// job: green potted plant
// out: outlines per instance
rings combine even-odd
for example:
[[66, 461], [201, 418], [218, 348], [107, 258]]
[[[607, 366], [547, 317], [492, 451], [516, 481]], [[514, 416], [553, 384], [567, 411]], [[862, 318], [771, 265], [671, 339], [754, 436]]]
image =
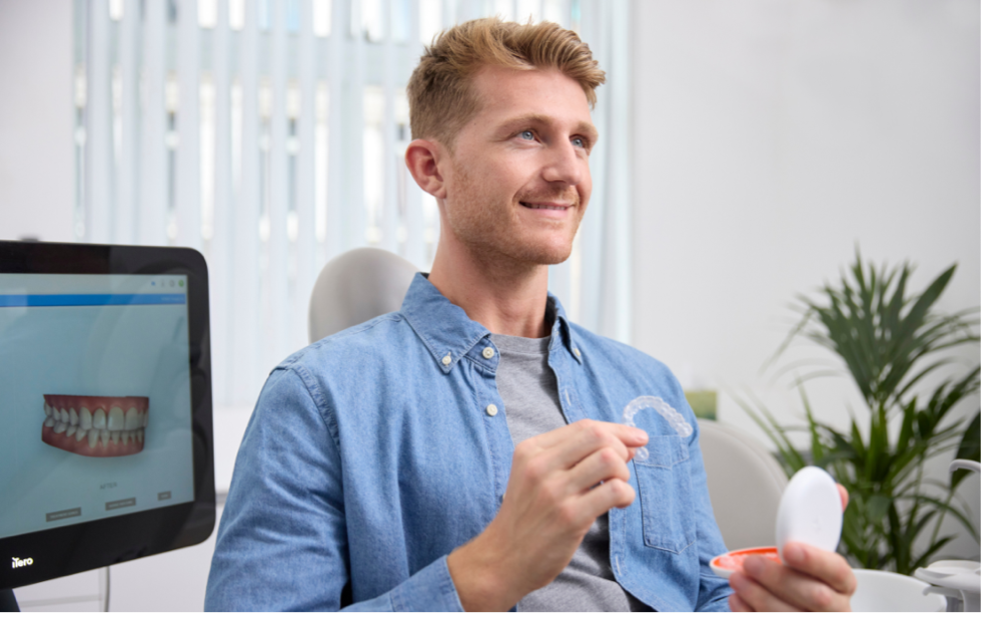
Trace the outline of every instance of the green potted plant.
[[[753, 404], [737, 399], [777, 448], [779, 461], [789, 475], [809, 463], [823, 467], [850, 493], [839, 550], [856, 566], [910, 574], [925, 565], [956, 536], [940, 536], [941, 523], [948, 515], [958, 520], [978, 543], [979, 533], [968, 504], [961, 501], [954, 491], [968, 472], [960, 469], [946, 483], [925, 478], [925, 464], [931, 457], [944, 456], [980, 461], [980, 409], [971, 419], [956, 420], [951, 413], [958, 403], [980, 391], [980, 366], [944, 380], [926, 395], [924, 379], [955, 360], [953, 348], [980, 342], [978, 308], [947, 315], [931, 310], [954, 275], [955, 265], [947, 269], [920, 293], [908, 294], [908, 281], [913, 268], [907, 263], [891, 269], [864, 266], [858, 249], [855, 262], [836, 285], [824, 285], [817, 300], [801, 295], [795, 309], [802, 317], [771, 360], [779, 358], [793, 339], [806, 338], [837, 354], [867, 404], [867, 417], [859, 420], [853, 413], [848, 432], [818, 420], [805, 393], [805, 381], [830, 372], [817, 371], [796, 380], [804, 407], [805, 425], [783, 427], [759, 401]], [[806, 431], [810, 445], [808, 452], [797, 451], [789, 435], [796, 431]], [[916, 551], [916, 538], [929, 533], [927, 547]], [[868, 431], [859, 430], [865, 420]]]

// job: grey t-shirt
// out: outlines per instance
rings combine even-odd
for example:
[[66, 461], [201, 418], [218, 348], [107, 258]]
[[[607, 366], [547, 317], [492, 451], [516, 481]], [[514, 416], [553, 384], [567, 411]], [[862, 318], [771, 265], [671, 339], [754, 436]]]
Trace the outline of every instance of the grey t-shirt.
[[[558, 395], [558, 388], [555, 376], [548, 364], [549, 337], [537, 339], [492, 334], [491, 339], [500, 354], [495, 383], [505, 404], [506, 419], [514, 444], [566, 425]], [[604, 514], [596, 519], [569, 564], [552, 583], [529, 594], [520, 601], [517, 608], [522, 612], [545, 611], [646, 611], [650, 609], [632, 596], [616, 582], [610, 565], [609, 550], [608, 517]]]

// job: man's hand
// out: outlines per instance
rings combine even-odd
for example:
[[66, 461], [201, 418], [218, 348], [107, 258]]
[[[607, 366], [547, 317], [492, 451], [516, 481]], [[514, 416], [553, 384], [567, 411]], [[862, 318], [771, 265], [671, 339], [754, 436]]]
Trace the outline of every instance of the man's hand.
[[[785, 545], [783, 553], [787, 564], [780, 564], [759, 556], [748, 556], [743, 565], [744, 570], [731, 575], [729, 582], [735, 593], [729, 597], [730, 608], [734, 611], [851, 611], [850, 599], [856, 589], [856, 579], [847, 561], [840, 555], [802, 543], [790, 542]], [[848, 495], [844, 487], [838, 484], [843, 508], [847, 505]]]
[[636, 496], [629, 484], [628, 462], [634, 455], [635, 449], [646, 444], [649, 438], [644, 431], [619, 424], [583, 420], [521, 442], [515, 449], [509, 480], [500, 510], [484, 532], [448, 556], [448, 567], [464, 609], [506, 611], [528, 593], [549, 583], [565, 568], [596, 518], [614, 507], [628, 507]]

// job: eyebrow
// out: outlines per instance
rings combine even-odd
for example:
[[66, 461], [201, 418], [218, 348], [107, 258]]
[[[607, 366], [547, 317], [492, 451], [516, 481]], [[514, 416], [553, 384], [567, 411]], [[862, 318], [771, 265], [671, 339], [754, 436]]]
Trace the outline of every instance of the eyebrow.
[[[551, 117], [539, 114], [529, 114], [508, 119], [502, 122], [500, 126], [503, 131], [507, 130], [511, 130], [519, 126], [534, 124], [543, 125], [549, 125], [554, 123]], [[581, 121], [575, 126], [574, 133], [583, 135], [589, 139], [592, 143], [596, 142], [599, 136], [598, 132], [592, 124]]]

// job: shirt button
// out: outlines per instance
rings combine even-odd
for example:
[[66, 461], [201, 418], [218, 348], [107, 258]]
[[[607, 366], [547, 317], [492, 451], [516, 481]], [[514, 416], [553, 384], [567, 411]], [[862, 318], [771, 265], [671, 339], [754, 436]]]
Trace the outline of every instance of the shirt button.
[[581, 357], [581, 353], [579, 349], [580, 348], [574, 348], [573, 353], [579, 358]]
[[495, 350], [491, 347], [486, 347], [482, 352], [483, 357], [486, 359], [490, 359], [494, 356]]
[[494, 417], [498, 413], [498, 409], [496, 405], [494, 404], [489, 404], [486, 408], [486, 413], [490, 416]]
[[450, 364], [452, 361], [451, 355], [447, 354], [446, 356], [442, 358], [442, 364], [446, 366]]

